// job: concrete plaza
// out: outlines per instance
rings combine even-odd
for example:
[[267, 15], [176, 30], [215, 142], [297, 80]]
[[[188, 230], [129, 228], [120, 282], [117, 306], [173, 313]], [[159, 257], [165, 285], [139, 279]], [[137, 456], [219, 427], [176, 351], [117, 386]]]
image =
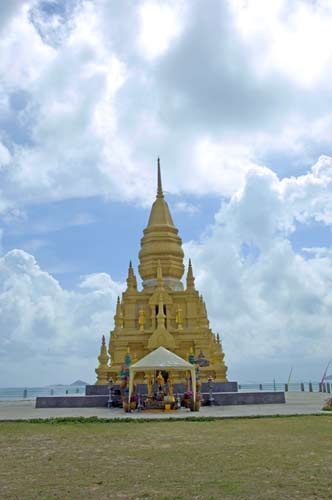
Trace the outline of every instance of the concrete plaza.
[[324, 393], [294, 392], [286, 393], [286, 404], [247, 405], [202, 407], [200, 411], [193, 413], [186, 409], [182, 409], [175, 412], [160, 412], [156, 413], [142, 412], [125, 413], [122, 409], [116, 408], [112, 409], [104, 408], [67, 408], [35, 409], [35, 400], [4, 401], [0, 401], [0, 420], [25, 420], [35, 418], [74, 417], [82, 416], [85, 417], [97, 416], [100, 418], [128, 418], [138, 419], [142, 418], [146, 419], [175, 418], [185, 418], [194, 416], [201, 417], [216, 417], [220, 418], [231, 417], [265, 416], [284, 415], [319, 414], [325, 400], [331, 395]]

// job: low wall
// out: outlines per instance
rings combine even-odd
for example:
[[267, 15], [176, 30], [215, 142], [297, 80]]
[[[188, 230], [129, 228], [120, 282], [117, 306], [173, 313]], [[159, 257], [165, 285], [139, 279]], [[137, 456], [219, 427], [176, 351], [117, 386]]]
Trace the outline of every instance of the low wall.
[[[109, 393], [109, 386], [107, 385], [86, 385], [85, 390], [86, 397], [87, 396], [104, 395], [108, 395]], [[112, 387], [120, 387], [115, 385]]]
[[[213, 404], [217, 406], [222, 405], [234, 405], [257, 404], [274, 404], [285, 403], [285, 394], [282, 392], [261, 392], [232, 393], [218, 392], [213, 394], [214, 399]], [[76, 408], [99, 407], [107, 407], [108, 395], [96, 395], [94, 396], [45, 396], [36, 398], [36, 408]], [[208, 403], [209, 397], [209, 393], [203, 393], [204, 403]]]
[[[213, 385], [213, 392], [219, 393], [222, 392], [233, 392], [238, 392], [238, 382], [233, 381], [230, 381], [226, 382], [214, 382]], [[201, 392], [208, 392], [208, 383], [203, 381], [201, 389]]]
[[36, 408], [76, 408], [99, 407], [103, 407], [107, 406], [108, 396], [98, 395], [100, 396], [44, 396], [36, 398]]
[[[285, 392], [275, 392], [273, 391], [269, 392], [259, 391], [261, 392], [225, 393], [219, 392], [213, 394], [214, 401], [213, 402], [214, 405], [234, 405], [257, 404], [279, 404], [285, 403]], [[209, 399], [209, 394], [203, 392], [203, 397], [206, 405]]]

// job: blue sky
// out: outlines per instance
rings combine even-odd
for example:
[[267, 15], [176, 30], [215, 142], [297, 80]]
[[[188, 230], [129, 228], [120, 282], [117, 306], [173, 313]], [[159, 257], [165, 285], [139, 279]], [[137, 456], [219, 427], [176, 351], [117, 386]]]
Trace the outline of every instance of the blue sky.
[[[109, 273], [115, 280], [124, 281], [127, 275], [129, 260], [137, 267], [142, 232], [147, 223], [150, 209], [137, 205], [133, 206], [125, 202], [115, 202], [111, 203], [97, 197], [85, 200], [79, 199], [56, 202], [42, 206], [30, 206], [22, 220], [8, 222], [3, 224], [4, 234], [2, 244], [3, 253], [15, 248], [20, 248], [33, 254], [42, 268], [46, 268], [67, 289], [79, 284], [81, 275], [104, 272]], [[221, 201], [218, 197], [205, 197], [198, 198], [188, 197], [187, 203], [196, 207], [194, 215], [187, 211], [173, 210], [173, 215], [177, 225], [181, 230], [181, 237], [186, 241], [199, 238], [202, 232], [214, 222], [214, 214], [219, 209]], [[179, 203], [179, 197], [170, 195], [168, 199], [171, 206]], [[180, 202], [184, 202], [183, 196]]]
[[295, 379], [319, 379], [330, 356], [332, 312], [332, 170], [331, 147], [332, 7], [327, 0], [216, 1], [150, 0], [112, 2], [104, 0], [15, 0], [0, 4], [0, 386], [62, 382], [80, 378], [92, 381], [101, 336], [112, 328], [116, 296], [122, 292], [130, 258], [137, 270], [139, 244], [155, 194], [157, 156], [161, 157], [164, 190], [188, 257], [192, 257], [197, 285], [206, 301], [213, 331], [221, 333], [231, 380], [260, 380], [285, 379], [292, 365]]

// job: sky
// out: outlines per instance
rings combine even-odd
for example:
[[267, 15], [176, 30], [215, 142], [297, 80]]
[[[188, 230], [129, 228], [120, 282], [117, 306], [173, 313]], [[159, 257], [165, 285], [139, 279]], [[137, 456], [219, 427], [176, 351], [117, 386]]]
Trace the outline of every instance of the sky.
[[139, 244], [156, 191], [156, 159], [160, 155], [164, 190], [183, 243], [186, 261], [191, 257], [198, 290], [204, 295], [213, 332], [221, 334], [229, 379], [244, 382], [286, 381], [292, 367], [294, 381], [320, 380], [332, 353], [332, 31], [332, 3], [328, 0], [137, 0], [14, 0], [0, 3], [0, 387], [70, 383], [78, 378], [94, 383], [101, 336], [112, 329], [116, 297], [123, 292], [130, 258], [137, 272]]

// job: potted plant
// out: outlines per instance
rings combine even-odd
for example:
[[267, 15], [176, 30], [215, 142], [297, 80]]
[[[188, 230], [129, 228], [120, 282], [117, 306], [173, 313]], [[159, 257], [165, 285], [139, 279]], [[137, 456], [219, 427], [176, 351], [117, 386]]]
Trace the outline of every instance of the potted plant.
[[131, 394], [130, 403], [130, 408], [131, 410], [135, 410], [137, 408], [138, 400], [138, 396], [137, 394], [133, 394], [132, 396]]
[[122, 400], [122, 405], [125, 412], [129, 412], [130, 408], [129, 402], [128, 401], [128, 397], [124, 397], [123, 395]]
[[183, 397], [181, 403], [183, 407], [189, 408], [190, 400], [191, 400], [193, 396], [193, 392], [191, 391], [186, 391], [185, 393], [184, 391]]
[[199, 411], [200, 408], [203, 401], [203, 399], [201, 393], [197, 392], [199, 393], [196, 393], [196, 399], [194, 403], [193, 395], [189, 400], [189, 407], [191, 411]]
[[129, 394], [129, 390], [127, 386], [123, 387], [125, 388], [121, 388], [121, 396], [123, 408], [125, 412], [129, 412], [130, 408], [129, 399], [128, 400]]

